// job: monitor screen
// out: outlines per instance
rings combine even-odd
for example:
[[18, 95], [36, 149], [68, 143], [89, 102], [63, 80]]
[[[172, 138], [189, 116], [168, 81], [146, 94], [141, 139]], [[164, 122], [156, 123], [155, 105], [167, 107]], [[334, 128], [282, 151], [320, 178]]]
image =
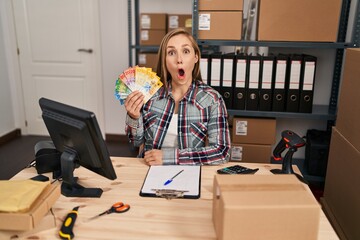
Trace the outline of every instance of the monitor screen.
[[103, 137], [94, 113], [45, 98], [40, 98], [39, 103], [42, 110], [42, 117], [47, 128], [50, 136], [57, 151], [61, 153], [60, 161], [61, 171], [61, 175], [63, 182], [61, 188], [62, 194], [66, 196], [85, 197], [100, 197], [102, 193], [102, 189], [98, 188], [85, 188], [77, 183], [77, 178], [73, 176], [73, 171], [80, 166], [84, 167], [100, 175], [112, 180], [116, 179], [116, 175]]

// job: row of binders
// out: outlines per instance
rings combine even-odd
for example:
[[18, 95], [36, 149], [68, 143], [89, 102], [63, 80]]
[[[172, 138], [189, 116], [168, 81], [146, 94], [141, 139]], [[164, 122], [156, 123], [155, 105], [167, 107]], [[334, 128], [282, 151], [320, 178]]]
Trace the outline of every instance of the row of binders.
[[259, 55], [256, 56], [252, 55], [229, 53], [225, 54], [221, 53], [215, 53], [209, 54], [203, 53], [201, 59], [200, 65], [201, 69], [202, 79], [219, 92], [223, 97], [228, 109], [258, 111], [295, 112], [308, 113], [312, 113], [314, 84], [317, 59], [315, 56], [300, 54], [283, 54], [263, 56]]

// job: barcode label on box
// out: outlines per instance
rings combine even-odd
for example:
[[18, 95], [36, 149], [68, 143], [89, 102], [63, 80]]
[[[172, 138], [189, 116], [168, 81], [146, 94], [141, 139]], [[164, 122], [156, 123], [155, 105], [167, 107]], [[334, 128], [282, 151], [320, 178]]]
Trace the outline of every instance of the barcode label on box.
[[245, 136], [247, 135], [247, 128], [248, 122], [246, 121], [236, 120], [236, 127], [235, 125], [236, 131], [236, 135]]

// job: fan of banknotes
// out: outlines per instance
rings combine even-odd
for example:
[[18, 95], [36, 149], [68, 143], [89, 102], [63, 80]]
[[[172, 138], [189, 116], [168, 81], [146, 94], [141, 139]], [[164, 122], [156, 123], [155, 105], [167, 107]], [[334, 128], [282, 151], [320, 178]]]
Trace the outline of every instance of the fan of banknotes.
[[136, 90], [141, 91], [144, 95], [144, 104], [160, 89], [163, 84], [160, 79], [152, 69], [150, 68], [135, 66], [136, 67], [131, 67], [127, 69], [121, 73], [116, 81], [115, 90], [115, 97], [119, 100], [121, 105], [125, 104], [125, 100], [130, 93]]

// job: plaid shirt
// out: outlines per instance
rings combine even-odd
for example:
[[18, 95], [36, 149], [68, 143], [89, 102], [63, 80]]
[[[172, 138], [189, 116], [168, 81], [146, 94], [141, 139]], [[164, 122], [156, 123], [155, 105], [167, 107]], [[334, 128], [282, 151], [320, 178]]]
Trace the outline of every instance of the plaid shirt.
[[[130, 140], [135, 146], [139, 146], [144, 143], [144, 151], [155, 149], [161, 149], [163, 152], [163, 165], [174, 164], [221, 164], [229, 161], [230, 138], [227, 117], [228, 116], [224, 101], [219, 93], [212, 88], [200, 81], [194, 81], [183, 99], [179, 102], [178, 123], [178, 148], [161, 148], [175, 109], [175, 105], [170, 88], [168, 94], [163, 87], [142, 107], [142, 117], [136, 120], [132, 119], [127, 114], [126, 121], [126, 132]], [[142, 152], [139, 157], [144, 157]]]

